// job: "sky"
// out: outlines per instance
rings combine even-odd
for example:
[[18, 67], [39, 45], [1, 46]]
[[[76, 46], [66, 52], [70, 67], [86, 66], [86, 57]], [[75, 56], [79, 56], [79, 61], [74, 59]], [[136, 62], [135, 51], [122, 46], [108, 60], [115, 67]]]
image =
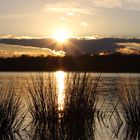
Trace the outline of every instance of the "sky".
[[39, 36], [52, 36], [58, 30], [66, 30], [70, 36], [75, 36], [140, 36], [140, 32], [139, 28], [140, 22], [140, 0], [0, 0], [0, 35], [4, 35]]

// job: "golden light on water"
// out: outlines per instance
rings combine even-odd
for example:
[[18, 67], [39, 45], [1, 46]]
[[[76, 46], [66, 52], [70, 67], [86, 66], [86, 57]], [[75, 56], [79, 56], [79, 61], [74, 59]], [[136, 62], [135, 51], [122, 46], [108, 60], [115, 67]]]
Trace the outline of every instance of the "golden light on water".
[[65, 86], [64, 83], [65, 75], [64, 71], [58, 71], [55, 73], [57, 82], [58, 87], [57, 85], [58, 89], [58, 110], [63, 110], [64, 106], [64, 98], [65, 100], [64, 87]]

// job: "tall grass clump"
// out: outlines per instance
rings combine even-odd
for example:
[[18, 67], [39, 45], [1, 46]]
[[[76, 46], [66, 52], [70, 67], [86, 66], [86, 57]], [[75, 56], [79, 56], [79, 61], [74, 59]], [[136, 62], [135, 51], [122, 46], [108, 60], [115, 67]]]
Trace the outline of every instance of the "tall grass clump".
[[119, 90], [116, 90], [118, 95], [119, 95], [120, 102], [122, 106], [122, 114], [124, 118], [126, 126], [125, 129], [126, 131], [125, 135], [125, 139], [138, 140], [140, 139], [140, 82], [136, 83], [133, 82], [132, 79], [128, 79], [130, 80], [122, 80], [122, 81], [118, 89]]
[[[42, 74], [39, 75], [34, 77], [32, 76], [28, 83], [27, 90], [28, 90], [29, 104], [29, 111], [32, 117], [32, 123], [33, 129], [31, 130], [33, 134], [33, 139], [37, 140], [38, 139], [57, 139], [58, 135], [57, 130], [58, 132], [58, 120], [59, 120], [58, 116], [58, 112], [57, 97], [55, 85], [55, 79], [54, 79], [52, 74], [49, 74], [49, 76], [45, 76]], [[34, 133], [33, 131], [34, 129]]]
[[96, 77], [96, 78], [93, 76], [89, 74], [83, 74], [77, 73], [75, 74], [68, 74], [64, 82], [65, 82], [64, 95], [65, 93], [64, 105], [62, 110], [59, 109], [58, 100], [58, 89], [56, 83], [57, 83], [55, 78], [53, 74], [49, 74], [48, 76], [38, 75], [40, 76], [31, 77], [31, 80], [29, 80], [27, 88], [29, 97], [29, 110], [32, 117], [32, 132], [33, 134], [32, 139], [44, 139], [48, 140], [53, 139], [57, 140], [61, 139], [68, 140], [89, 139], [93, 139], [94, 137], [93, 129], [94, 127], [94, 117], [96, 110], [96, 96], [98, 92], [98, 87], [100, 76]]
[[96, 77], [90, 74], [83, 74], [78, 73], [70, 75], [67, 77], [65, 93], [66, 98], [65, 99], [64, 110], [61, 122], [62, 133], [63, 135], [63, 139], [68, 140], [74, 140], [78, 139], [83, 140], [94, 139], [94, 126], [95, 118], [94, 118], [96, 110], [96, 98], [98, 91], [98, 87], [100, 76]]
[[0, 88], [0, 139], [3, 140], [7, 140], [16, 139], [15, 134], [19, 134], [19, 132], [22, 127], [23, 122], [25, 117], [24, 113], [22, 111], [21, 100], [21, 96], [17, 95], [16, 91], [15, 82], [11, 81], [12, 82], [5, 83], [1, 83]]

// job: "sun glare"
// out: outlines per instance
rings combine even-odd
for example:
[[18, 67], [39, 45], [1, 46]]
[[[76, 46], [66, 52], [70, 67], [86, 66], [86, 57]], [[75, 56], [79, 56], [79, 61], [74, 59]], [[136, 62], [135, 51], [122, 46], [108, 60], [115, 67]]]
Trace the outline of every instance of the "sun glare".
[[58, 42], [62, 43], [66, 41], [68, 37], [68, 32], [65, 30], [60, 30], [55, 33], [54, 37]]

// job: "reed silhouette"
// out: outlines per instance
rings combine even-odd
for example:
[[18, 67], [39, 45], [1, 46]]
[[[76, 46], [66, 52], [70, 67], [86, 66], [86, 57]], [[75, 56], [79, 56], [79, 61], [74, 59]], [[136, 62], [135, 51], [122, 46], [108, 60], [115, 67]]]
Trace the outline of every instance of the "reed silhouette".
[[137, 83], [133, 81], [133, 79], [129, 78], [131, 79], [123, 79], [121, 83], [116, 91], [120, 100], [121, 108], [121, 113], [124, 119], [125, 125], [124, 131], [123, 135], [124, 139], [136, 140], [140, 139], [140, 82], [138, 81]]
[[47, 140], [54, 139], [58, 139], [58, 127], [59, 115], [58, 111], [57, 94], [56, 89], [53, 83], [53, 82], [55, 83], [53, 76], [51, 74], [47, 77], [42, 76], [44, 75], [40, 75], [34, 78], [35, 77], [31, 77], [30, 83], [28, 83], [28, 87], [27, 88], [29, 92], [29, 111], [32, 117], [31, 128], [32, 128], [31, 130], [33, 134], [32, 135], [32, 139], [38, 140], [49, 139]]
[[21, 137], [20, 132], [23, 128], [22, 129], [23, 124], [26, 114], [23, 112], [21, 96], [18, 95], [15, 88], [15, 81], [11, 81], [7, 83], [1, 83], [0, 90], [0, 139], [3, 140], [16, 140], [18, 135], [18, 137]]
[[68, 74], [66, 80], [65, 86], [65, 90], [64, 92], [66, 97], [64, 101], [64, 106], [63, 110], [59, 110], [58, 108], [57, 97], [57, 93], [56, 86], [52, 83], [56, 80], [50, 74], [49, 77], [45, 78], [42, 76], [37, 77], [36, 79], [32, 78], [32, 86], [28, 84], [29, 97], [30, 105], [29, 107], [32, 118], [32, 123], [34, 130], [33, 139], [53, 139], [58, 140], [56, 139], [72, 140], [79, 139], [83, 140], [94, 139], [94, 117], [96, 110], [96, 97], [98, 90], [98, 85], [100, 77], [101, 76], [94, 78], [92, 75], [76, 73], [75, 75]]
[[64, 139], [69, 140], [81, 139], [82, 140], [94, 139], [94, 135], [95, 123], [94, 117], [96, 112], [96, 96], [98, 92], [98, 87], [100, 76], [95, 78], [95, 77], [89, 74], [81, 74], [77, 73], [75, 74], [74, 74], [67, 79], [66, 90], [65, 92], [66, 96], [64, 110], [61, 126], [63, 131], [61, 132], [66, 135], [63, 136], [65, 136]]

